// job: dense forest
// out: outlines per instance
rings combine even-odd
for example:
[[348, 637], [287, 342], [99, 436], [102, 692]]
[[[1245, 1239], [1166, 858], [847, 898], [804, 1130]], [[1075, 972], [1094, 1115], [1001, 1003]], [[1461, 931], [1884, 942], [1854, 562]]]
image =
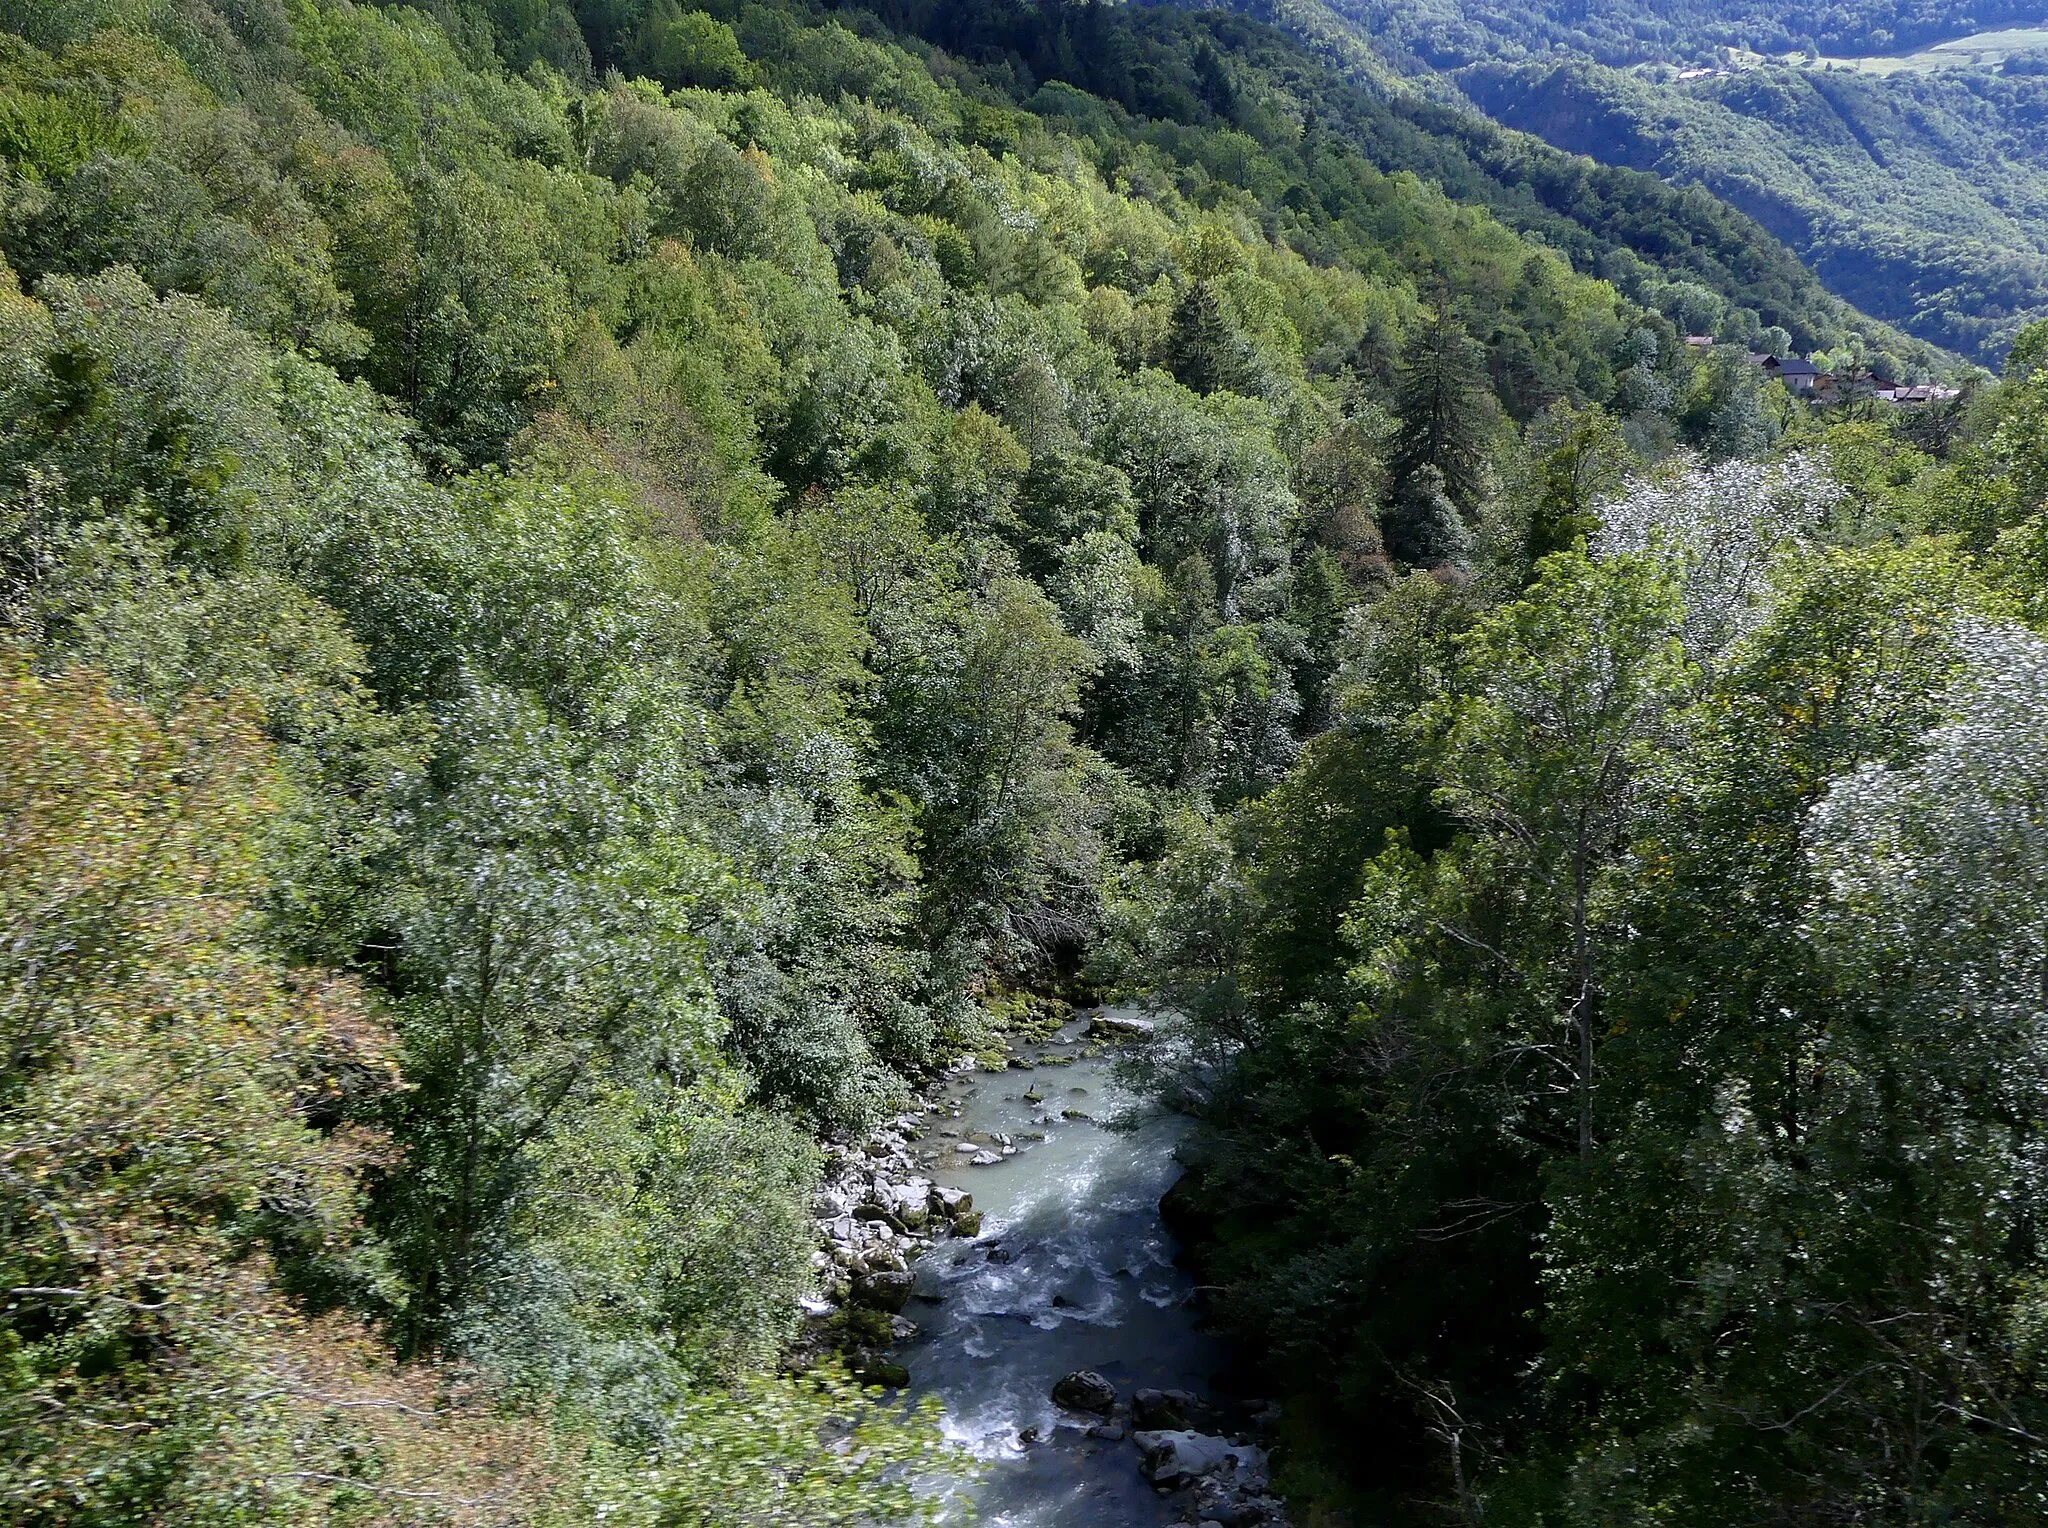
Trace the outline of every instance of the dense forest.
[[1465, 92], [1503, 123], [1536, 133], [1556, 145], [1702, 187], [1752, 215], [1796, 250], [1835, 294], [1946, 348], [1992, 363], [2019, 330], [2048, 312], [2048, 77], [1959, 69], [1886, 76], [1776, 66], [1682, 83], [1663, 82], [1583, 63], [1550, 61], [1516, 66], [1479, 65], [1458, 75]]
[[952, 1468], [932, 1415], [874, 1387], [848, 1310], [796, 1339], [825, 1265], [811, 1213], [825, 1144], [856, 1141], [940, 1068], [999, 1051], [1015, 1002], [1138, 990], [1186, 1015], [1138, 1070], [1202, 1130], [1179, 1208], [1225, 1328], [1288, 1401], [1287, 1488], [1306, 1509], [1370, 1520], [1672, 1521], [1707, 1499], [1757, 1522], [2039, 1517], [2041, 918], [2031, 837], [2044, 572], [2041, 330], [2024, 335], [2004, 383], [1916, 413], [1795, 401], [1746, 352], [1828, 348], [1883, 377], [1928, 374], [1943, 358], [1831, 297], [1763, 228], [1704, 193], [1569, 158], [1446, 105], [1379, 96], [1279, 30], [1226, 13], [987, 5], [888, 15], [790, 4], [372, 5], [340, 0], [0, 0], [0, 1289], [0, 1520], [27, 1525], [410, 1524], [883, 1525], [935, 1514], [920, 1475]]
[[[1194, 1171], [1172, 1196], [1226, 1322], [1296, 1396], [1297, 1488], [1346, 1503], [1361, 1523], [2038, 1523], [2044, 1513], [2043, 1146], [2048, 1107], [2040, 805], [2048, 793], [2042, 540], [2048, 331], [2034, 329], [2004, 384], [1978, 397], [1937, 441], [1882, 418], [1808, 422], [1762, 459], [1668, 465], [1601, 494], [1570, 548], [1458, 581], [1411, 573], [1360, 614], [1334, 684], [1333, 723], [1275, 789], [1225, 815], [1184, 821], [1165, 854], [1132, 872], [1121, 936], [1190, 1018], [1155, 1082], [1209, 1126]], [[1546, 461], [1544, 496], [1576, 480], [1581, 455]]]
[[[2038, 7], [1963, 14], [1939, 7], [1917, 21], [1858, 6], [1855, 17], [1815, 18], [1774, 6], [1768, 16], [1719, 3], [1681, 14], [1630, 8], [1624, 16], [1582, 7], [1440, 10], [1422, 0], [1245, 0], [1246, 6], [1314, 39], [1390, 103], [1420, 96], [1451, 116], [1461, 104], [1604, 166], [1650, 171], [1676, 187], [1698, 187], [1756, 219], [1794, 250], [1833, 295], [1929, 343], [1993, 366], [2022, 327], [2048, 313], [2048, 214], [2041, 171], [2048, 92], [2039, 55], [2012, 56], [2001, 66], [1880, 73], [1813, 66], [1812, 54], [1871, 53], [1903, 47], [1989, 26], [2041, 20]], [[1750, 58], [1729, 69], [1729, 48], [1808, 54], [1806, 62]], [[1693, 59], [1720, 66], [1704, 77], [1681, 78], [1669, 64]]]
[[[885, 6], [883, 14], [952, 57], [972, 58], [1013, 100], [1079, 128], [1062, 87], [1073, 86], [1155, 125], [1138, 131], [1217, 167], [1205, 145], [1221, 130], [1232, 155], [1255, 142], [1263, 194], [1322, 227], [1317, 208], [1340, 223], [1350, 156], [1359, 152], [1380, 172], [1413, 174], [1568, 256], [1576, 269], [1604, 277], [1629, 297], [1692, 328], [1748, 343], [1761, 327], [1784, 328], [1800, 351], [1840, 351], [1844, 362], [1904, 377], [1944, 366], [1940, 353], [1834, 298], [1775, 236], [1721, 200], [1628, 166], [1608, 166], [1499, 126], [1446, 92], [1427, 94], [1385, 70], [1377, 53], [1341, 47], [1309, 25], [1310, 46], [1280, 27], [1223, 11], [1150, 7], [1118, 13], [1101, 6], [1028, 7], [1009, 0]], [[1350, 259], [1368, 258], [1354, 248], [1324, 245]], [[1300, 28], [1305, 14], [1290, 9], [1285, 25]]]

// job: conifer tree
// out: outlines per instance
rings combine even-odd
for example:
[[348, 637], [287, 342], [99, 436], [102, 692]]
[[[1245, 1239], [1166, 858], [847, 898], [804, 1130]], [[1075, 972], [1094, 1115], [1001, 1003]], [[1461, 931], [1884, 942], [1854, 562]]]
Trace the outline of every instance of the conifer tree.
[[1419, 568], [1464, 563], [1471, 551], [1471, 538], [1458, 508], [1447, 492], [1444, 476], [1434, 464], [1421, 463], [1401, 479], [1383, 518], [1382, 529], [1388, 551], [1400, 560]]
[[1397, 382], [1396, 412], [1404, 427], [1391, 466], [1396, 484], [1404, 484], [1422, 467], [1434, 468], [1441, 476], [1443, 490], [1462, 512], [1474, 511], [1482, 494], [1487, 454], [1488, 414], [1484, 351], [1459, 322], [1447, 303], [1438, 303], [1428, 324], [1411, 339], [1403, 355]]
[[1209, 281], [1197, 278], [1180, 298], [1171, 317], [1166, 356], [1168, 370], [1189, 389], [1204, 395], [1225, 390], [1248, 394], [1256, 391], [1256, 362], [1250, 346], [1225, 313]]

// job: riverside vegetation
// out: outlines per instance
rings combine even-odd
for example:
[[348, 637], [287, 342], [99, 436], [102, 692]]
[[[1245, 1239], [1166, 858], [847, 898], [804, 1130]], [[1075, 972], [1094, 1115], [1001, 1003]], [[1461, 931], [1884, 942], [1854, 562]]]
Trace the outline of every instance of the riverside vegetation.
[[1833, 424], [1771, 459], [1667, 470], [1600, 498], [1571, 548], [1461, 583], [1410, 575], [1359, 616], [1333, 687], [1335, 722], [1275, 789], [1221, 817], [1183, 817], [1168, 852], [1136, 870], [1126, 943], [1156, 967], [1189, 1022], [1155, 1081], [1207, 1126], [1193, 1172], [1171, 1196], [1223, 1319], [1290, 1403], [1299, 1492], [1326, 1493], [1366, 1522], [2016, 1524], [2040, 1521], [2048, 1392], [2042, 1321], [2041, 1145], [2048, 1120], [2048, 917], [2039, 816], [2048, 780], [2041, 546], [2045, 373], [2025, 369], [2048, 335], [2033, 330], [2013, 376], [1972, 403], [1940, 452], [1923, 453], [1890, 420]]
[[822, 1166], [964, 1053], [996, 1047], [1013, 992], [1156, 986], [1189, 1015], [1148, 1065], [1205, 1133], [1183, 1203], [1230, 1328], [1290, 1396], [1286, 1485], [1309, 1510], [1650, 1522], [1708, 1499], [1766, 1522], [2039, 1516], [2040, 881], [2026, 828], [2039, 765], [2043, 372], [2033, 330], [1999, 386], [1914, 416], [1815, 412], [1673, 322], [1717, 302], [1733, 339], [1864, 346], [1906, 371], [1941, 359], [1835, 301], [1746, 217], [1641, 175], [1494, 152], [1466, 119], [1381, 113], [1281, 33], [1226, 15], [991, 8], [935, 43], [940, 18], [762, 5], [374, 6], [338, 0], [0, 0], [0, 1034], [0, 1519], [25, 1524], [881, 1524], [930, 1515], [917, 1472], [947, 1467], [932, 1420], [795, 1353]]

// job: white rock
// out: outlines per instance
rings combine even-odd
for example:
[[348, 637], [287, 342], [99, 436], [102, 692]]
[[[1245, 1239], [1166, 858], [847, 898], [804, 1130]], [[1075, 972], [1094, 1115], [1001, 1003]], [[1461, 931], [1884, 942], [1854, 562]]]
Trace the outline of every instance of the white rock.
[[1262, 1489], [1269, 1475], [1266, 1452], [1254, 1445], [1232, 1443], [1228, 1439], [1187, 1431], [1137, 1431], [1131, 1436], [1144, 1457], [1144, 1470], [1154, 1485], [1177, 1486], [1200, 1477], [1231, 1471], [1247, 1489]]
[[1155, 1026], [1151, 1021], [1127, 1015], [1106, 1012], [1095, 1015], [1090, 1021], [1087, 1032], [1091, 1037], [1124, 1040], [1149, 1040], [1155, 1035]]

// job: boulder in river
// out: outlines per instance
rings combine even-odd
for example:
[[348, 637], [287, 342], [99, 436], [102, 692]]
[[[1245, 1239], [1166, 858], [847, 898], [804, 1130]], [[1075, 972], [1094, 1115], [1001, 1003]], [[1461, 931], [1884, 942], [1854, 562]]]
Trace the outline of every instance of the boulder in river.
[[906, 1271], [884, 1270], [860, 1275], [854, 1280], [852, 1292], [857, 1303], [892, 1313], [900, 1312], [908, 1300], [915, 1282], [914, 1275]]
[[910, 1382], [910, 1375], [906, 1367], [899, 1362], [880, 1354], [867, 1354], [859, 1356], [854, 1365], [856, 1376], [865, 1383], [900, 1389], [907, 1387]]
[[1135, 1431], [1131, 1437], [1142, 1453], [1145, 1473], [1154, 1485], [1170, 1488], [1181, 1487], [1208, 1475], [1230, 1474], [1247, 1490], [1262, 1490], [1269, 1475], [1266, 1452], [1254, 1445], [1232, 1443], [1229, 1439], [1184, 1430]]
[[911, 1230], [916, 1230], [924, 1226], [929, 1218], [929, 1208], [932, 1184], [926, 1179], [913, 1179], [906, 1183], [892, 1186], [889, 1192], [890, 1207], [898, 1224]]
[[1191, 1507], [1198, 1519], [1215, 1523], [1218, 1528], [1253, 1528], [1276, 1517], [1278, 1503], [1271, 1498], [1241, 1488], [1227, 1479], [1205, 1478], [1198, 1484]]
[[1052, 1398], [1058, 1405], [1074, 1410], [1105, 1415], [1114, 1409], [1119, 1395], [1115, 1385], [1098, 1372], [1083, 1370], [1070, 1373], [1056, 1382], [1051, 1391]]
[[1090, 1021], [1088, 1033], [1091, 1038], [1124, 1041], [1153, 1039], [1156, 1028], [1151, 1021], [1126, 1015], [1105, 1012], [1095, 1015]]
[[1215, 1425], [1218, 1420], [1213, 1408], [1186, 1390], [1140, 1389], [1133, 1397], [1133, 1425], [1142, 1430], [1196, 1430]]
[[906, 1229], [900, 1219], [889, 1210], [877, 1204], [862, 1204], [853, 1211], [853, 1217], [858, 1220], [882, 1224], [888, 1226], [892, 1232], [901, 1232]]

